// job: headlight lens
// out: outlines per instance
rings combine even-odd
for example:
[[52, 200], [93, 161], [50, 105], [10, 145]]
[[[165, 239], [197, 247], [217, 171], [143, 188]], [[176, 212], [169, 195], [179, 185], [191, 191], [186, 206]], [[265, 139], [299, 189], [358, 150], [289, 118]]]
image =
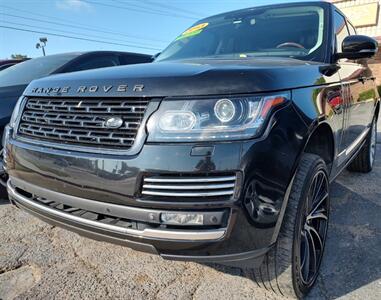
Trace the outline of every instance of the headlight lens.
[[17, 121], [19, 113], [20, 113], [20, 109], [22, 102], [24, 98], [25, 97], [21, 96], [16, 103], [16, 104], [12, 113], [11, 118], [9, 124], [9, 125], [11, 128], [15, 128], [16, 126]]
[[164, 113], [164, 115], [160, 118], [159, 122], [159, 126], [162, 131], [180, 131], [178, 130], [185, 131], [190, 130], [194, 127], [196, 120], [196, 116], [191, 112], [173, 111], [169, 111]]
[[221, 99], [216, 102], [216, 103], [214, 107], [214, 112], [217, 118], [223, 123], [225, 123], [231, 121], [234, 117], [236, 111], [235, 108], [234, 104], [231, 100], [227, 99]]
[[286, 102], [290, 97], [290, 93], [281, 93], [273, 95], [202, 99], [184, 100], [166, 100], [162, 101], [159, 110], [152, 115], [148, 122], [148, 141], [155, 142], [162, 142], [166, 141], [170, 142], [224, 140], [240, 139], [251, 138], [257, 136], [273, 108]]

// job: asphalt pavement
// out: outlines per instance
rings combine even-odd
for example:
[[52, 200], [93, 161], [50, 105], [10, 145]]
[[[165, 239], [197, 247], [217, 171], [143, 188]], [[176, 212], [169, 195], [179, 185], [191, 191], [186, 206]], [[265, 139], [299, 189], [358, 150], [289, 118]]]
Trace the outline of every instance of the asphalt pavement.
[[[48, 225], [12, 206], [6, 200], [0, 200], [0, 299], [167, 299], [283, 299], [257, 287], [252, 279], [239, 269], [223, 267], [207, 266], [194, 263], [166, 261], [156, 256], [140, 253], [124, 247], [90, 240], [59, 228]], [[379, 143], [375, 168], [371, 174], [356, 174], [345, 172], [331, 185], [331, 218], [325, 255], [317, 284], [308, 299], [381, 299], [381, 145]]]

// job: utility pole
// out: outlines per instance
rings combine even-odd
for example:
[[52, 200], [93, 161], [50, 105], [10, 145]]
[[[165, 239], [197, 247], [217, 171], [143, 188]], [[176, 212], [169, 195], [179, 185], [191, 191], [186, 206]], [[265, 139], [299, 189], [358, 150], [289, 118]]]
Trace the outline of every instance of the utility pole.
[[42, 37], [38, 40], [40, 40], [40, 42], [36, 44], [36, 48], [38, 49], [41, 48], [43, 53], [43, 56], [46, 56], [45, 49], [46, 44], [48, 40], [47, 39], [46, 37]]

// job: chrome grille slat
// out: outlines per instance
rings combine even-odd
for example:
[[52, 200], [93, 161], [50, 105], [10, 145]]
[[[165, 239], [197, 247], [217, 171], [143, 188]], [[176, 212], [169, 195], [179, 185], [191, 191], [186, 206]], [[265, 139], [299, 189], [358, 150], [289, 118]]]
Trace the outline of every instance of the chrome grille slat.
[[145, 184], [143, 185], [143, 189], [151, 189], [149, 188], [156, 189], [181, 190], [198, 189], [202, 190], [213, 189], [221, 189], [234, 188], [234, 183], [230, 184], [222, 184], [206, 185], [208, 186], [202, 185], [175, 185], [177, 186], [169, 185], [163, 185]]
[[[23, 111], [18, 129], [18, 134], [27, 138], [35, 138], [53, 142], [94, 147], [113, 148], [117, 147], [124, 149], [130, 148], [133, 144], [138, 130], [149, 102], [147, 99], [114, 99], [110, 100], [104, 99], [93, 99], [75, 98], [71, 99], [43, 98], [29, 98]], [[114, 129], [109, 129], [104, 126], [105, 120], [110, 117], [119, 117], [123, 119], [123, 124], [120, 128]]]
[[186, 178], [178, 177], [172, 178], [174, 177], [167, 177], [161, 176], [159, 177], [144, 178], [145, 183], [146, 182], [159, 182], [178, 183], [182, 183], [191, 182], [189, 183], [196, 182], [213, 182], [230, 181], [234, 181], [236, 180], [236, 176], [230, 176], [210, 177], [196, 177]]
[[174, 197], [205, 197], [218, 196], [222, 196], [233, 195], [233, 192], [229, 191], [208, 192], [193, 192], [195, 193], [187, 192], [165, 192], [143, 191], [142, 194], [147, 195], [159, 196]]
[[209, 176], [163, 176], [148, 176], [143, 179], [142, 192], [141, 192], [143, 196], [158, 197], [182, 197], [186, 198], [209, 197], [216, 197], [220, 196], [227, 197], [231, 197], [235, 194], [236, 176], [217, 176], [213, 175]]

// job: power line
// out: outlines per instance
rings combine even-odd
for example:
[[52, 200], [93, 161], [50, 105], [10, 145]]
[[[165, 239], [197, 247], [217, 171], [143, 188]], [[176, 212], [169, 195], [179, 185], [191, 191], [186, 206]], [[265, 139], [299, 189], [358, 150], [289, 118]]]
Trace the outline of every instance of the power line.
[[[173, 15], [174, 8], [176, 11], [180, 10], [184, 13], [189, 15], [189, 14], [193, 15], [192, 18], [195, 17], [194, 14], [174, 7], [170, 7], [162, 4], [158, 5], [155, 3], [149, 1], [145, 1], [145, 3], [141, 3], [144, 5], [139, 5], [135, 3], [131, 3], [131, 1], [111, 0], [114, 2], [122, 4], [128, 6], [126, 7], [134, 6], [132, 7], [137, 7], [141, 9], [147, 10], [147, 9], [152, 11], [164, 14], [172, 13]], [[152, 4], [149, 6], [143, 4], [145, 4], [148, 2]], [[160, 8], [152, 8], [151, 5], [152, 5]], [[175, 15], [182, 17], [181, 15], [177, 14]], [[170, 8], [170, 11], [168, 11], [168, 8]], [[162, 8], [163, 6], [164, 8], [164, 9]], [[188, 17], [190, 16], [185, 16]]]
[[[124, 6], [128, 7], [126, 8], [131, 8], [131, 6], [137, 8], [142, 9], [146, 11], [147, 9], [147, 7], [136, 4], [137, 3], [126, 2], [118, 0], [110, 0], [112, 1], [123, 5]], [[167, 14], [168, 12], [169, 11], [165, 11], [156, 9], [149, 8], [152, 12], [156, 12], [162, 14]]]
[[[106, 28], [90, 26], [82, 23], [69, 21], [70, 23], [65, 22], [67, 19], [55, 17], [48, 16], [43, 14], [37, 13], [24, 10], [3, 5], [0, 5], [1, 7], [29, 14], [33, 14], [35, 16], [40, 16], [47, 19], [59, 20], [63, 20], [65, 23], [59, 23], [55, 22], [51, 24], [53, 24], [71, 27], [85, 30], [89, 31], [93, 31], [110, 34], [115, 35], [124, 36], [130, 38], [144, 40], [164, 43], [168, 43], [168, 41], [161, 40], [156, 38], [149, 37], [145, 38], [139, 36], [112, 31]], [[51, 23], [51, 21], [40, 20], [28, 17], [11, 15], [14, 17], [20, 18], [27, 19], [39, 22]], [[72, 24], [80, 25], [81, 26], [76, 26]]]
[[[1, 20], [0, 21], [1, 22], [2, 22], [6, 24], [6, 25], [10, 24], [14, 25], [30, 27], [39, 29], [43, 29], [52, 30], [52, 28], [48, 28], [46, 27], [33, 25], [15, 22], [13, 22], [6, 20], [5, 21]], [[106, 37], [94, 35], [85, 34], [72, 31], [69, 31], [57, 29], [54, 28], [55, 32], [59, 32], [72, 34], [79, 35], [83, 36], [84, 35], [88, 37], [99, 38], [104, 39], [102, 38], [106, 38]], [[108, 38], [107, 36], [107, 40], [119, 41], [120, 42], [125, 42], [125, 40], [120, 39]], [[138, 43], [140, 44], [136, 44], [136, 46], [148, 46], [150, 45]]]
[[[58, 22], [50, 21], [41, 20], [29, 17], [27, 17], [11, 14], [4, 13], [0, 13], [0, 15], [3, 15], [12, 17], [21, 19], [30, 20], [37, 22], [44, 23], [52, 24], [62, 26], [76, 28], [80, 29], [84, 27], [80, 26], [79, 26], [62, 23]], [[90, 31], [94, 31], [92, 30], [86, 29], [86, 30]]]
[[80, 40], [94, 42], [106, 44], [115, 45], [121, 46], [138, 48], [142, 49], [159, 51], [161, 49], [149, 47], [138, 46], [129, 44], [125, 44], [110, 42], [100, 40], [77, 37], [66, 35], [48, 32], [31, 30], [19, 28], [8, 26], [0, 25], [0, 28], [2, 28], [20, 31], [35, 33], [44, 34], [54, 36]]
[[203, 18], [200, 13], [195, 12], [181, 8], [173, 6], [160, 2], [160, 4], [156, 3], [153, 1], [145, 0], [145, 3], [159, 7], [164, 7], [173, 10], [182, 11], [184, 13], [190, 14], [198, 17], [199, 18]]
[[167, 16], [173, 17], [177, 17], [191, 19], [196, 19], [196, 18], [188, 16], [184, 16], [176, 14], [168, 13], [159, 13], [148, 9], [142, 10], [144, 9], [138, 9], [129, 7], [113, 5], [99, 2], [87, 0], [83, 0], [81, 1], [91, 4], [93, 4], [108, 7], [122, 9], [132, 11], [147, 13], [152, 14]]

